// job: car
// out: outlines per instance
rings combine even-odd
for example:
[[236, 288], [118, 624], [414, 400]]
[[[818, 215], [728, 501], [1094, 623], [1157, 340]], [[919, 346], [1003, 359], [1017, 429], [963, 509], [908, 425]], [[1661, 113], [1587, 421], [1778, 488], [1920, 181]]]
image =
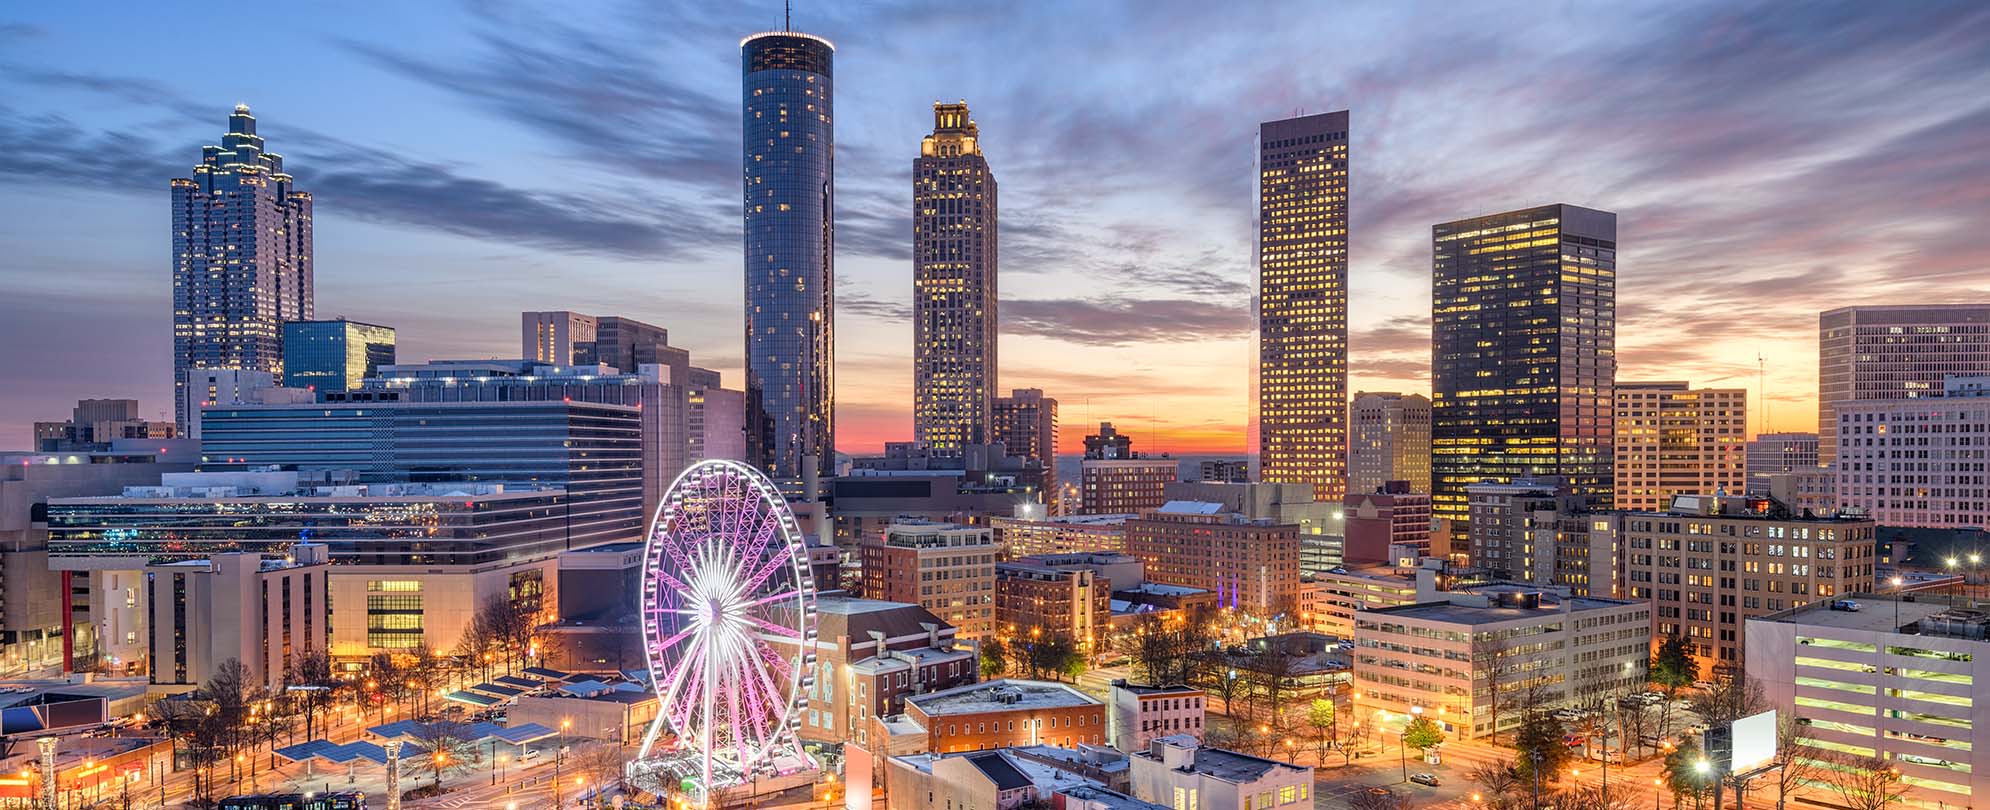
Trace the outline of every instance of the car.
[[1858, 612], [1862, 610], [1862, 606], [1858, 602], [1851, 600], [1834, 600], [1829, 605], [1829, 609], [1833, 611], [1854, 612]]
[[1436, 787], [1440, 785], [1440, 781], [1434, 774], [1427, 772], [1418, 772], [1413, 774], [1409, 777], [1409, 781], [1419, 784], [1432, 787]]

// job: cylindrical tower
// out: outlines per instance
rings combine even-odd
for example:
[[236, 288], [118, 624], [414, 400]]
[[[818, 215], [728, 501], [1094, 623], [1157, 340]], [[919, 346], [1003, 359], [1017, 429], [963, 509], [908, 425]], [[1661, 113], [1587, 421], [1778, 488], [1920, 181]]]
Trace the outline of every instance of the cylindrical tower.
[[786, 31], [756, 34], [742, 40], [743, 98], [743, 166], [746, 382], [749, 460], [790, 491], [798, 490], [807, 466], [826, 476], [834, 471], [834, 298], [832, 42], [812, 35]]

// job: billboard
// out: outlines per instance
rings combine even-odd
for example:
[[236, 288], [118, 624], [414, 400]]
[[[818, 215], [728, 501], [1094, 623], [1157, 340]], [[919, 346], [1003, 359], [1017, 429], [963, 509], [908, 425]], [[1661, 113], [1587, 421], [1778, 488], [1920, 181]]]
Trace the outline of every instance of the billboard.
[[1732, 744], [1731, 773], [1745, 773], [1767, 766], [1775, 759], [1777, 752], [1777, 717], [1774, 709], [1735, 720], [1732, 725]]

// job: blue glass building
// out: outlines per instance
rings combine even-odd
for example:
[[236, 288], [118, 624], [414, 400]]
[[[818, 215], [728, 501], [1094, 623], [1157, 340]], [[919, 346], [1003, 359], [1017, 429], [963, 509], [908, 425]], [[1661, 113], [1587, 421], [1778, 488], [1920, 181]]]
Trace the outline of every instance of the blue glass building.
[[380, 366], [395, 364], [396, 334], [394, 328], [340, 319], [336, 320], [287, 322], [283, 325], [284, 383], [289, 388], [307, 388], [318, 392], [341, 391], [358, 387], [362, 379], [374, 375]]
[[793, 32], [767, 32], [742, 40], [746, 386], [748, 459], [784, 485], [798, 484], [811, 470], [826, 477], [834, 472], [834, 348], [832, 43], [815, 36]]

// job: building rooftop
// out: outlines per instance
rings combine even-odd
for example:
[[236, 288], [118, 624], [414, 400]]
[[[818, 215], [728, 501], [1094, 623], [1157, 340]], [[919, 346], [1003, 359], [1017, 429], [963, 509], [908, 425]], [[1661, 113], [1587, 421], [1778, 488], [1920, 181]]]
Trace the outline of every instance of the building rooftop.
[[[1451, 592], [1449, 600], [1360, 610], [1356, 615], [1374, 614], [1468, 625], [1491, 624], [1533, 618], [1544, 618], [1563, 614], [1562, 606], [1563, 598], [1534, 586], [1526, 586], [1509, 583], [1494, 583]], [[1638, 601], [1590, 597], [1571, 597], [1566, 599], [1570, 613], [1619, 608], [1646, 604]], [[1458, 601], [1458, 597], [1476, 596], [1490, 597], [1485, 604]], [[1520, 599], [1530, 594], [1539, 595], [1538, 606], [1530, 606]]]
[[[1070, 799], [1082, 802], [1085, 810], [1168, 810], [1167, 806], [1141, 800], [1097, 785], [1086, 784], [1064, 789], [1057, 792]], [[1073, 806], [1067, 802], [1066, 808]]]
[[1153, 582], [1147, 582], [1140, 585], [1123, 589], [1116, 589], [1114, 593], [1126, 593], [1162, 596], [1182, 597], [1208, 593], [1209, 591], [1192, 587], [1166, 584]]
[[[1253, 782], [1276, 770], [1307, 771], [1307, 767], [1220, 749], [1201, 747], [1200, 741], [1190, 735], [1171, 735], [1154, 739], [1153, 743], [1193, 749], [1194, 755], [1192, 766], [1185, 770], [1233, 783]], [[1154, 760], [1160, 759], [1150, 752], [1139, 752], [1133, 755]]]
[[[1752, 621], [1778, 622], [1865, 632], [1900, 632], [1919, 634], [1918, 623], [1954, 608], [1947, 600], [1937, 601], [1931, 595], [1925, 599], [1917, 597], [1900, 598], [1890, 595], [1855, 594], [1839, 599], [1823, 600], [1769, 615]], [[1858, 610], [1832, 610], [1831, 605], [1837, 602], [1852, 602], [1859, 606]], [[1933, 633], [1933, 635], [1954, 635], [1949, 633]]]
[[907, 698], [907, 704], [916, 706], [925, 714], [931, 717], [997, 711], [1058, 708], [1101, 705], [1098, 701], [1067, 684], [1052, 682], [1015, 679], [1004, 679], [959, 687]]
[[1179, 500], [1166, 501], [1156, 512], [1174, 514], [1217, 515], [1227, 510], [1224, 504], [1211, 502]]
[[1132, 683], [1117, 679], [1112, 685], [1117, 690], [1122, 690], [1140, 695], [1198, 695], [1203, 693], [1201, 689], [1180, 684], [1162, 685], [1152, 685]]

